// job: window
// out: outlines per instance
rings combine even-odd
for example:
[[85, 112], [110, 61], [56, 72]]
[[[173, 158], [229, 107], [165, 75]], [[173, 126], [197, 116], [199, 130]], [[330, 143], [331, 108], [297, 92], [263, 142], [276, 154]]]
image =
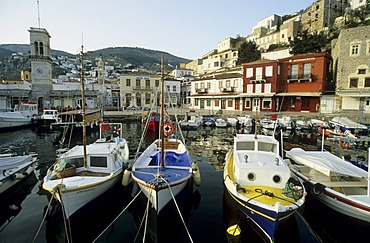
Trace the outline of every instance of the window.
[[304, 64], [303, 65], [303, 78], [311, 78], [311, 63], [306, 63]]
[[219, 62], [214, 62], [214, 67], [218, 67], [219, 66]]
[[217, 98], [214, 102], [215, 107], [218, 107], [219, 105], [219, 100]]
[[306, 99], [302, 98], [301, 103], [302, 101], [302, 106], [301, 104], [302, 108], [309, 108], [309, 102], [310, 104], [309, 99]]
[[234, 82], [234, 87], [237, 88], [238, 86], [238, 79], [235, 79]]
[[253, 76], [253, 68], [247, 68], [246, 71], [246, 78], [252, 78]]
[[211, 89], [211, 83], [209, 81], [207, 84], [207, 89]]
[[141, 80], [140, 79], [136, 79], [136, 87], [140, 87], [141, 85]]
[[230, 80], [226, 80], [226, 88], [230, 88], [231, 87], [230, 84]]
[[370, 77], [366, 77], [368, 78], [365, 78], [364, 85], [364, 87], [370, 87]]
[[195, 106], [198, 106], [199, 104], [199, 99], [196, 98], [195, 101]]
[[201, 89], [204, 89], [205, 87], [204, 82], [201, 82]]
[[358, 78], [351, 78], [349, 84], [349, 88], [357, 88], [358, 86]]
[[90, 166], [95, 167], [107, 167], [107, 158], [105, 157], [90, 157]]
[[228, 99], [228, 107], [233, 107], [233, 99]]
[[256, 93], [261, 93], [262, 88], [262, 84], [256, 84], [255, 88], [256, 88], [255, 94]]
[[219, 81], [219, 87], [220, 89], [223, 88], [223, 82], [221, 81]]
[[245, 99], [245, 108], [250, 108], [251, 106], [251, 102], [250, 98], [246, 98], [248, 99]]
[[272, 103], [271, 98], [263, 98], [262, 103], [263, 110], [264, 109], [271, 109], [271, 101]]
[[269, 83], [265, 83], [264, 86], [264, 93], [271, 93], [271, 84]]
[[150, 87], [150, 80], [145, 80], [146, 86], [146, 87]]
[[357, 55], [359, 55], [360, 49], [360, 44], [351, 44], [350, 47], [351, 48], [350, 51], [350, 56]]
[[366, 74], [366, 69], [359, 69], [358, 72], [358, 74]]
[[247, 87], [247, 93], [253, 93], [253, 84], [248, 84]]
[[292, 65], [291, 68], [291, 74], [290, 78], [293, 79], [297, 79], [298, 77], [298, 65], [296, 64], [297, 65]]
[[159, 80], [155, 80], [155, 87], [159, 87]]
[[207, 99], [206, 102], [206, 106], [210, 107], [211, 105], [211, 99]]
[[145, 104], [151, 104], [151, 94], [150, 93], [146, 93], [145, 96]]
[[176, 92], [176, 86], [174, 84], [173, 87], [172, 91], [175, 92]]
[[170, 92], [170, 85], [167, 85], [166, 88], [167, 91]]
[[258, 67], [260, 68], [256, 68], [256, 80], [261, 80], [263, 78], [262, 73], [262, 67]]
[[265, 73], [266, 77], [272, 77], [273, 75], [273, 67], [271, 66], [267, 66], [265, 70]]
[[195, 85], [195, 89], [197, 90], [199, 85], [198, 84], [197, 82]]
[[131, 80], [130, 79], [126, 79], [126, 86], [129, 87], [131, 86]]

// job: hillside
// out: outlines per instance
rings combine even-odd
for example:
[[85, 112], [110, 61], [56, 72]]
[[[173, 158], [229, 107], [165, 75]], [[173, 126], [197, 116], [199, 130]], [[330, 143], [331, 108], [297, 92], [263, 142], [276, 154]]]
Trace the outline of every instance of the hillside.
[[[123, 68], [126, 66], [131, 66], [131, 68], [143, 68], [147, 70], [156, 72], [160, 71], [160, 63], [161, 57], [163, 54], [166, 65], [166, 70], [172, 70], [182, 62], [189, 62], [190, 60], [172, 55], [166, 52], [158, 51], [135, 47], [113, 47], [87, 52], [84, 58], [93, 61], [101, 57], [107, 65], [111, 65], [119, 68]], [[28, 44], [0, 44], [0, 62], [4, 64], [0, 69], [0, 74], [1, 78], [18, 78], [20, 74], [20, 70], [24, 68], [30, 67], [28, 56], [30, 48]], [[73, 56], [73, 54], [58, 50], [51, 50], [51, 56]], [[20, 60], [12, 58], [12, 53], [23, 53], [23, 57]], [[54, 66], [53, 71], [53, 79], [61, 72], [66, 72], [61, 69], [57, 72], [58, 68]]]

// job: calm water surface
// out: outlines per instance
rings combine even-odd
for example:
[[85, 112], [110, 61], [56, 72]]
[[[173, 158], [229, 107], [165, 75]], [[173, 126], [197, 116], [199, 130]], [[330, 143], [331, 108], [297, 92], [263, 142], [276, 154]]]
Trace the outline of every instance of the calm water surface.
[[[139, 198], [127, 209], [127, 205], [134, 199], [130, 191], [119, 186], [93, 201], [72, 217], [69, 223], [63, 220], [59, 205], [50, 200], [50, 196], [40, 189], [40, 183], [50, 165], [54, 163], [57, 149], [61, 146], [59, 142], [60, 138], [59, 134], [53, 133], [44, 133], [29, 129], [0, 134], [0, 153], [15, 152], [19, 154], [26, 153], [37, 153], [39, 159], [36, 172], [27, 178], [27, 180], [9, 195], [1, 196], [0, 233], [0, 242], [94, 242], [142, 242], [144, 237], [137, 231], [140, 226], [139, 215], [135, 205], [139, 203]], [[202, 182], [200, 187], [190, 188], [184, 197], [190, 200], [183, 208], [182, 216], [187, 223], [188, 234], [175, 208], [169, 215], [180, 219], [175, 223], [170, 220], [160, 223], [166, 242], [261, 242], [259, 236], [251, 228], [248, 221], [244, 219], [235, 211], [231, 201], [224, 194], [222, 176], [223, 160], [227, 151], [231, 146], [234, 132], [249, 132], [232, 129], [202, 128], [197, 131], [183, 131], [193, 160], [197, 161], [200, 167]], [[298, 213], [292, 223], [284, 229], [282, 235], [278, 237], [277, 242], [319, 242], [310, 228], [314, 228], [324, 242], [351, 241], [351, 236], [343, 236], [340, 232], [332, 231], [336, 226], [330, 225], [329, 229], [325, 229], [325, 224], [319, 224], [324, 220], [317, 220], [324, 214], [317, 216], [310, 210], [309, 226], [303, 216], [305, 211]], [[142, 125], [137, 122], [124, 123], [124, 136], [128, 141], [132, 155], [136, 152], [142, 133]], [[228, 238], [225, 228], [238, 222], [242, 229], [242, 233], [240, 239]], [[10, 212], [6, 209], [8, 204], [15, 204], [19, 206], [19, 210], [15, 212]], [[65, 144], [73, 145], [82, 141], [66, 139]], [[97, 138], [97, 134], [92, 134], [88, 140], [93, 141]], [[49, 213], [44, 219], [44, 213], [47, 209]], [[328, 215], [331, 219], [338, 216]], [[70, 236], [66, 237], [66, 229]]]

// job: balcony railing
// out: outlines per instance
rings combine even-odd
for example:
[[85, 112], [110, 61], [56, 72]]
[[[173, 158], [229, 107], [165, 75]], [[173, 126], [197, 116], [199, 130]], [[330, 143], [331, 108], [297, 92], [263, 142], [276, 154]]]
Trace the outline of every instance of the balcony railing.
[[150, 91], [154, 90], [154, 88], [147, 86], [135, 86], [134, 85], [133, 90], [138, 91]]
[[234, 89], [236, 88], [232, 87], [227, 87], [225, 88], [221, 88], [221, 92], [234, 92]]
[[306, 74], [304, 75], [296, 75], [288, 76], [287, 81], [287, 83], [293, 82], [295, 81], [299, 83], [302, 81], [307, 81], [312, 82], [312, 75], [310, 74]]
[[195, 92], [200, 93], [208, 93], [208, 89], [206, 88], [199, 88], [195, 90], [197, 91]]

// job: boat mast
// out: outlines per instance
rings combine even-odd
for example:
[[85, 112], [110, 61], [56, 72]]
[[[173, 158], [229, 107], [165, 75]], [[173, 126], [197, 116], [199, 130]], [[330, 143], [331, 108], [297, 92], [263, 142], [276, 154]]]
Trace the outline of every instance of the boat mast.
[[161, 147], [161, 166], [164, 167], [165, 165], [164, 161], [165, 157], [164, 150], [164, 144], [165, 140], [164, 135], [164, 89], [164, 58], [162, 54], [161, 61], [161, 98], [160, 123], [160, 129]]
[[80, 71], [81, 79], [81, 98], [82, 116], [82, 120], [83, 136], [82, 134], [83, 142], [83, 166], [86, 167], [87, 167], [86, 148], [86, 129], [85, 110], [85, 103], [84, 84], [84, 75], [83, 56], [83, 46], [82, 44], [80, 56], [81, 66], [81, 73]]

